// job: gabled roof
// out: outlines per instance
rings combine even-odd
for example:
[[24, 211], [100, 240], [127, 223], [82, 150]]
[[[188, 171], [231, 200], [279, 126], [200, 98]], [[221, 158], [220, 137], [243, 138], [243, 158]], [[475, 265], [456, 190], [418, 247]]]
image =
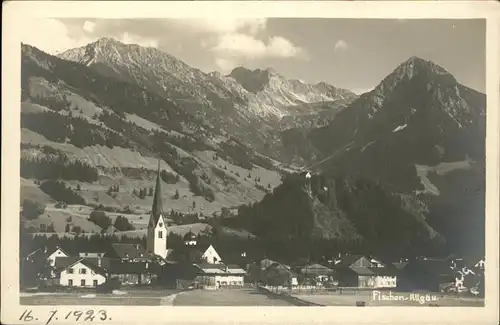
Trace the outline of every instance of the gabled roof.
[[335, 272], [331, 269], [325, 266], [318, 264], [310, 264], [300, 269], [300, 273], [304, 274], [315, 275], [329, 275]]
[[343, 256], [340, 260], [336, 265], [341, 266], [349, 266], [353, 264], [362, 258], [366, 258], [369, 262], [369, 259], [365, 256], [359, 254], [355, 254], [353, 255], [349, 255]]
[[242, 275], [246, 274], [246, 271], [241, 268], [241, 267], [233, 265], [216, 264], [202, 263], [204, 264], [199, 264], [198, 267], [206, 274], [218, 274], [223, 275], [225, 274]]
[[106, 269], [109, 273], [116, 274], [143, 274], [148, 272], [149, 263], [148, 265], [147, 262], [123, 262], [117, 259], [110, 259], [106, 264]]
[[275, 263], [277, 263], [276, 261], [268, 259], [263, 259], [262, 261], [261, 259], [260, 266], [262, 269], [266, 269], [270, 266]]
[[356, 274], [366, 276], [373, 276], [377, 274], [371, 269], [371, 268], [355, 266], [350, 266], [349, 269], [350, 269], [356, 273]]
[[124, 259], [126, 258], [130, 259], [143, 258], [152, 258], [152, 254], [146, 250], [143, 246], [138, 244], [118, 243], [113, 243], [111, 246], [113, 251], [117, 257]]
[[81, 263], [86, 266], [92, 269], [96, 273], [103, 275], [106, 275], [106, 270], [103, 268], [98, 266], [94, 260], [96, 259], [76, 257], [72, 256], [67, 257], [57, 257], [55, 260], [55, 273], [59, 273], [71, 267], [76, 264]]

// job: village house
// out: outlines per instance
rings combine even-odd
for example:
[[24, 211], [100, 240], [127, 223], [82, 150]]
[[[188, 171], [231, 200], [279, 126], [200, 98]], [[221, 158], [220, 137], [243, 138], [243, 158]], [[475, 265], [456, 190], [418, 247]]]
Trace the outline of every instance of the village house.
[[395, 288], [397, 284], [398, 269], [389, 265], [385, 265], [378, 261], [361, 255], [347, 255], [336, 262], [335, 269], [339, 287], [375, 288]]
[[240, 288], [244, 286], [244, 276], [246, 275], [246, 271], [239, 267], [235, 265], [213, 264], [201, 264], [198, 266], [200, 270], [196, 278], [196, 282], [204, 288], [208, 289], [229, 288]]
[[69, 254], [60, 247], [56, 246], [55, 248], [50, 250], [46, 247], [42, 248], [39, 248], [34, 251], [26, 256], [26, 260], [32, 260], [39, 257], [47, 260], [49, 265], [53, 268], [55, 267], [55, 262], [57, 257], [66, 257], [70, 256]]
[[152, 263], [148, 261], [134, 262], [127, 261], [123, 261], [118, 259], [114, 259], [104, 258], [102, 262], [102, 266], [106, 273], [109, 278], [114, 278], [119, 280], [121, 284], [130, 285], [150, 284], [155, 277], [152, 268]]
[[310, 264], [303, 267], [299, 267], [299, 274], [301, 275], [301, 279], [299, 279], [300, 284], [305, 284], [319, 286], [323, 286], [327, 284], [334, 285], [334, 270], [325, 266], [318, 264]]
[[131, 262], [129, 263], [139, 262], [143, 263], [147, 262], [151, 262], [153, 259], [153, 255], [149, 252], [141, 245], [137, 244], [121, 243], [113, 243], [109, 252], [105, 254], [105, 257], [113, 259], [118, 259], [123, 262]]
[[263, 271], [262, 278], [267, 285], [276, 286], [298, 286], [298, 277], [290, 268], [290, 267], [281, 263], [275, 262]]
[[106, 271], [102, 268], [89, 259], [73, 256], [61, 257], [56, 258], [54, 272], [55, 276], [53, 280], [57, 284], [62, 286], [77, 287], [95, 287], [105, 282], [107, 277]]

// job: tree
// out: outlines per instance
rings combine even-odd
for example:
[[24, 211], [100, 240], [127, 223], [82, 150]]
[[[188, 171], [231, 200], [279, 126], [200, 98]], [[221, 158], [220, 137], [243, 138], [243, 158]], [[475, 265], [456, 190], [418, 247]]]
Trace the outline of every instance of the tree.
[[80, 184], [77, 184], [77, 189], [76, 187], [77, 191], [81, 191], [81, 188]]
[[22, 213], [25, 218], [29, 220], [31, 220], [35, 219], [39, 216], [45, 212], [45, 205], [42, 204], [38, 202], [26, 199], [25, 199], [22, 206], [23, 210]]
[[89, 220], [91, 221], [100, 227], [104, 229], [107, 229], [112, 223], [111, 219], [108, 217], [104, 211], [94, 210], [93, 210], [90, 215]]
[[65, 232], [67, 233], [71, 232], [71, 227], [69, 223], [67, 223], [65, 227]]
[[134, 226], [130, 223], [128, 219], [122, 216], [118, 216], [115, 220], [114, 225], [115, 228], [120, 231], [124, 231], [133, 230], [135, 229]]
[[177, 200], [178, 198], [179, 200], [180, 195], [178, 190], [176, 189], [175, 193], [173, 197], [173, 199]]
[[51, 224], [47, 226], [46, 232], [53, 233], [55, 233], [56, 232], [54, 226], [52, 222]]
[[195, 209], [196, 207], [196, 203], [194, 200], [192, 203], [192, 208]]
[[83, 229], [79, 226], [75, 226], [72, 228], [72, 232], [76, 234], [77, 235], [78, 235], [83, 232]]
[[148, 196], [153, 196], [154, 191], [153, 188], [154, 187], [150, 187], [148, 192]]

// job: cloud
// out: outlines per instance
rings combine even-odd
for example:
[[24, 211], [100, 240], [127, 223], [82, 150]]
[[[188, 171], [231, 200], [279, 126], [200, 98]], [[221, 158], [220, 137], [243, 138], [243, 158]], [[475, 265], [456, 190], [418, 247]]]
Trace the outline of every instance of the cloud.
[[125, 32], [120, 36], [116, 38], [123, 43], [128, 44], [136, 44], [145, 47], [149, 47], [158, 48], [159, 43], [158, 40], [152, 38], [148, 38], [142, 37], [126, 32]]
[[82, 28], [85, 32], [89, 33], [93, 33], [95, 29], [96, 25], [96, 24], [90, 21], [85, 21]]
[[36, 18], [27, 20], [27, 25], [18, 31], [21, 33], [21, 42], [37, 47], [41, 50], [51, 54], [55, 54], [71, 48], [82, 46], [92, 41], [93, 39], [83, 35], [77, 38], [70, 37], [68, 29], [63, 23], [56, 19], [49, 19]]
[[231, 72], [238, 64], [235, 62], [229, 59], [221, 58], [216, 58], [215, 61], [216, 66], [221, 70], [219, 71], [225, 74]]
[[214, 34], [229, 33], [234, 33], [240, 31], [244, 31], [252, 35], [254, 35], [261, 31], [265, 30], [267, 23], [267, 18], [218, 18], [188, 19], [170, 19], [166, 21], [167, 25], [172, 23], [179, 26], [185, 31], [193, 33], [210, 33]]
[[343, 51], [347, 50], [348, 46], [347, 42], [341, 39], [335, 43], [334, 49], [337, 53], [339, 51]]
[[158, 47], [158, 39], [139, 36], [133, 33], [126, 32], [116, 35], [106, 33], [97, 35], [96, 31], [97, 23], [89, 21], [86, 21], [82, 24], [68, 28], [68, 25], [56, 19], [31, 19], [27, 26], [21, 30], [21, 42], [34, 46], [45, 52], [52, 54], [57, 54], [66, 50], [83, 46], [95, 41], [101, 37], [113, 37], [122, 42], [128, 44], [136, 44], [147, 47]]
[[216, 44], [210, 48], [210, 50], [220, 56], [238, 58], [259, 59], [268, 57], [281, 58], [301, 57], [306, 59], [306, 55], [305, 51], [288, 40], [279, 36], [275, 36], [268, 38], [267, 43], [250, 35], [239, 33], [229, 33], [220, 36], [216, 42]]

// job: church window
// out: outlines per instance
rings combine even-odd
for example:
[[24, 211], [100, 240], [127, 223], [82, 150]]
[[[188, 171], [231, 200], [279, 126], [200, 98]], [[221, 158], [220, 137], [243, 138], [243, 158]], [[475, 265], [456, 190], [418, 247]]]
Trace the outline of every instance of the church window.
[[162, 227], [163, 225], [161, 221], [159, 224], [159, 227]]
[[163, 233], [161, 232], [163, 231], [159, 231], [158, 234], [158, 238], [162, 238]]

